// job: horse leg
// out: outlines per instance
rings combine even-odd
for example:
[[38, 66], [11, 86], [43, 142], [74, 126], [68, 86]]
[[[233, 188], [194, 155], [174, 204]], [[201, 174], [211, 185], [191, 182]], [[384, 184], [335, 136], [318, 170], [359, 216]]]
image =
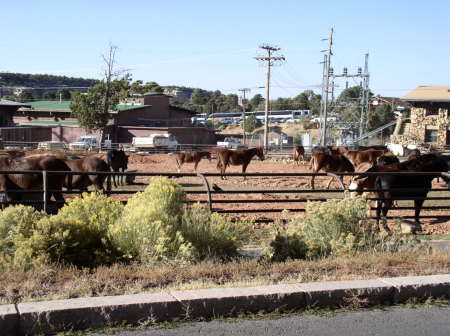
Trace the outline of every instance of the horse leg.
[[[243, 163], [242, 168], [242, 173], [245, 174], [246, 173], [246, 169], [249, 163]], [[244, 175], [243, 178], [244, 176], [244, 181], [246, 180], [246, 176]]]
[[178, 168], [177, 171], [179, 174], [181, 170], [181, 167], [182, 163], [177, 159], [176, 158], [176, 163]]
[[331, 177], [327, 185], [326, 189], [329, 189], [330, 186], [334, 178], [335, 177]]
[[194, 170], [197, 174], [197, 167], [200, 160], [196, 160], [194, 163]]
[[414, 199], [415, 215], [415, 219], [416, 223], [420, 223], [420, 222], [419, 218], [422, 207], [425, 200], [423, 199], [416, 199], [415, 201]]
[[382, 227], [386, 232], [390, 233], [390, 230], [388, 226], [387, 225], [387, 216], [388, 212], [392, 206], [393, 201], [389, 198], [390, 199], [385, 199], [383, 203], [382, 210], [383, 215], [382, 222]]

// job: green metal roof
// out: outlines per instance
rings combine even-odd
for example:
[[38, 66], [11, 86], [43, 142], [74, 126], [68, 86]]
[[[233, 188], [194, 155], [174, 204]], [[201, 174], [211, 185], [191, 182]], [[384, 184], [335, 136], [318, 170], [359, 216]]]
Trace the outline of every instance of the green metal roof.
[[79, 123], [76, 121], [63, 121], [45, 120], [32, 120], [28, 122], [23, 122], [19, 124], [22, 125], [48, 125], [55, 126], [59, 125], [72, 126], [79, 126]]
[[[74, 126], [81, 127], [78, 121], [64, 121], [44, 120], [32, 120], [28, 122], [23, 122], [19, 124], [22, 125], [28, 125], [47, 126], [60, 126], [58, 125], [65, 126]], [[113, 122], [109, 121], [107, 125], [113, 125]]]
[[[66, 111], [70, 112], [70, 105], [72, 101], [36, 101], [34, 102], [27, 103], [27, 105], [30, 105], [32, 109], [36, 110], [55, 111]], [[118, 104], [115, 108], [119, 111], [124, 111], [138, 109], [146, 107], [151, 107], [151, 105], [134, 105], [122, 104]]]
[[151, 107], [153, 105], [131, 105], [123, 104], [119, 104], [115, 106], [118, 111], [124, 111], [138, 109], [147, 107]]
[[160, 95], [169, 96], [162, 92], [149, 91], [149, 92], [144, 93], [143, 96], [148, 95]]
[[70, 105], [71, 101], [36, 101], [27, 103], [29, 105], [34, 109], [37, 110], [65, 110], [70, 111]]

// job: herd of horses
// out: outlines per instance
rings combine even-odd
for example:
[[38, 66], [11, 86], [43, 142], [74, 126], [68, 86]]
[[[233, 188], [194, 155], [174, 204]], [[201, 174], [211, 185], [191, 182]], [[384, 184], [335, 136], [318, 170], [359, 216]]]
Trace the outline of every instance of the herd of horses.
[[[0, 157], [0, 196], [3, 208], [8, 204], [23, 203], [42, 202], [44, 196], [42, 192], [35, 192], [44, 190], [44, 183], [46, 183], [46, 198], [50, 200], [52, 195], [59, 208], [65, 203], [62, 191], [64, 186], [67, 190], [76, 189], [82, 191], [87, 191], [89, 186], [93, 186], [97, 191], [105, 191], [104, 184], [107, 179], [107, 190], [111, 190], [111, 174], [98, 174], [112, 171], [117, 172], [127, 170], [128, 162], [128, 156], [121, 150], [110, 150], [104, 155], [90, 155], [82, 157], [69, 156], [59, 153], [49, 153], [21, 156], [16, 152], [6, 153]], [[56, 171], [44, 181], [42, 171]], [[18, 171], [33, 171], [29, 173], [15, 173]], [[93, 173], [91, 174], [71, 174], [68, 172], [79, 173]], [[113, 174], [113, 182], [117, 188], [117, 184]]]
[[[421, 154], [417, 151], [412, 152], [403, 163], [384, 146], [359, 147], [356, 151], [343, 146], [316, 146], [311, 150], [310, 169], [315, 173], [322, 171], [329, 173], [359, 173], [350, 180], [349, 189], [361, 193], [365, 190], [374, 190], [379, 200], [377, 207], [377, 217], [386, 216], [395, 198], [402, 197], [410, 197], [414, 200], [416, 221], [418, 222], [420, 212], [434, 176], [419, 176], [389, 175], [375, 176], [369, 172], [448, 172], [448, 162], [442, 156], [435, 154]], [[10, 152], [0, 157], [0, 195], [3, 206], [9, 202], [14, 203], [43, 199], [43, 192], [17, 192], [21, 190], [43, 190], [43, 174], [36, 171], [57, 171], [47, 181], [47, 199], [54, 198], [61, 207], [64, 203], [63, 187], [69, 190], [74, 189], [85, 191], [91, 186], [100, 191], [104, 191], [105, 180], [107, 185], [106, 190], [111, 190], [111, 179], [115, 187], [124, 183], [122, 174], [116, 182], [116, 175], [97, 173], [126, 171], [128, 167], [128, 157], [123, 150], [111, 150], [104, 154], [94, 154], [82, 157], [68, 157], [62, 154], [51, 153], [17, 157]], [[223, 180], [226, 169], [231, 165], [241, 167], [245, 178], [246, 169], [253, 158], [265, 159], [263, 147], [255, 147], [241, 150], [221, 149], [217, 151], [217, 167]], [[175, 153], [179, 173], [184, 163], [194, 163], [194, 170], [197, 171], [198, 164], [204, 158], [211, 160], [211, 152], [207, 151]], [[293, 160], [298, 164], [305, 163], [305, 149], [301, 146], [293, 146]], [[315, 174], [311, 178], [311, 188], [314, 189]], [[333, 175], [327, 185], [327, 189], [337, 176]], [[27, 174], [17, 173], [13, 171], [35, 171]], [[449, 184], [450, 179], [444, 174], [442, 178]], [[341, 174], [341, 185], [346, 187]], [[404, 191], [409, 188], [416, 188], [417, 190]], [[89, 174], [78, 175], [77, 172]]]

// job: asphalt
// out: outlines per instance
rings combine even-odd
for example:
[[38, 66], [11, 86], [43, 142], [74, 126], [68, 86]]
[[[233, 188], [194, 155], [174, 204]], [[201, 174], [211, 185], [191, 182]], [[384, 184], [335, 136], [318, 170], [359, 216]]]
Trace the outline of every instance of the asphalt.
[[413, 298], [450, 297], [450, 274], [438, 275], [374, 279], [366, 280], [338, 281], [232, 288], [217, 288], [130, 295], [103, 297], [81, 298], [62, 300], [35, 302], [29, 302], [0, 306], [0, 330], [2, 336], [21, 335], [49, 334], [61, 331], [105, 328], [112, 325], [141, 325], [145, 323], [179, 320], [190, 320], [228, 316], [233, 316], [243, 313], [269, 312], [277, 310], [300, 310], [310, 307], [324, 308], [344, 306], [354, 302], [363, 302], [370, 305], [377, 305], [401, 303]]
[[[206, 335], [210, 336], [233, 335], [261, 336], [270, 335], [296, 336], [300, 335], [317, 336], [329, 335], [340, 336], [405, 336], [421, 336], [425, 335], [450, 336], [450, 306], [442, 307], [416, 308], [412, 309], [402, 308], [394, 308], [383, 311], [378, 310], [362, 310], [338, 313], [331, 316], [320, 316], [308, 314], [297, 314], [287, 317], [268, 319], [254, 319], [250, 320], [242, 319], [231, 321], [217, 321], [190, 323], [184, 323], [169, 329], [154, 328], [132, 331], [113, 332], [117, 336], [153, 336]], [[89, 336], [102, 336], [111, 335], [110, 333], [96, 333]]]

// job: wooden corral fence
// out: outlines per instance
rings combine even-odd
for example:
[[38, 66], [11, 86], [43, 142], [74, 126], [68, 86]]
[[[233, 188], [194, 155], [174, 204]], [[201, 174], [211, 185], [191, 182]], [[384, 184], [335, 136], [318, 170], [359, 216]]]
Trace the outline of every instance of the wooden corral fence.
[[[285, 210], [292, 212], [304, 212], [306, 208], [287, 208], [283, 205], [283, 209], [266, 207], [262, 208], [248, 209], [239, 208], [229, 209], [218, 208], [219, 205], [236, 204], [282, 204], [305, 203], [309, 201], [325, 201], [332, 198], [342, 198], [345, 191], [344, 186], [340, 183], [340, 188], [331, 190], [323, 189], [254, 189], [224, 190], [209, 182], [209, 178], [222, 176], [216, 173], [161, 173], [127, 172], [114, 173], [110, 172], [67, 172], [45, 171], [0, 171], [0, 174], [41, 174], [43, 183], [43, 190], [6, 190], [7, 193], [17, 193], [40, 194], [41, 198], [36, 200], [7, 202], [2, 196], [0, 200], [0, 205], [21, 204], [32, 205], [53, 214], [59, 202], [48, 199], [51, 192], [62, 192], [47, 189], [48, 179], [57, 174], [86, 175], [107, 175], [126, 176], [131, 180], [137, 177], [147, 177], [164, 176], [169, 178], [198, 177], [204, 187], [195, 190], [185, 189], [186, 195], [205, 195], [203, 200], [186, 200], [186, 203], [204, 203], [213, 211], [226, 214], [251, 214], [280, 213]], [[245, 177], [305, 177], [320, 176], [331, 177], [360, 175], [359, 173], [246, 173]], [[252, 194], [277, 194], [288, 195], [309, 194], [304, 198], [262, 199], [239, 199], [235, 198], [219, 199], [213, 197], [219, 195], [250, 195]], [[395, 192], [411, 192], [427, 190], [431, 192], [441, 192], [445, 195], [426, 197], [427, 201], [450, 201], [450, 190], [449, 188], [421, 189], [412, 187], [403, 189], [396, 188]], [[446, 177], [450, 177], [449, 173], [433, 172], [366, 172], [365, 175], [398, 175]], [[450, 220], [450, 203], [446, 205], [430, 205], [422, 207], [422, 210], [444, 210], [446, 214], [421, 215], [420, 218], [429, 218]], [[111, 195], [132, 195], [142, 190], [109, 190], [104, 193]], [[63, 190], [62, 194], [81, 194], [80, 190]], [[391, 210], [414, 210], [413, 206], [400, 206]], [[244, 177], [243, 173], [227, 173], [225, 177]], [[395, 200], [412, 200], [424, 198], [406, 197], [396, 197]], [[274, 219], [256, 219], [255, 222], [270, 222]], [[368, 196], [368, 200], [378, 201], [380, 198]], [[388, 219], [396, 218], [400, 216], [387, 216]], [[402, 218], [414, 218], [414, 216], [402, 216]], [[365, 192], [377, 191], [373, 189], [363, 191]], [[338, 193], [339, 197], [330, 195]]]

